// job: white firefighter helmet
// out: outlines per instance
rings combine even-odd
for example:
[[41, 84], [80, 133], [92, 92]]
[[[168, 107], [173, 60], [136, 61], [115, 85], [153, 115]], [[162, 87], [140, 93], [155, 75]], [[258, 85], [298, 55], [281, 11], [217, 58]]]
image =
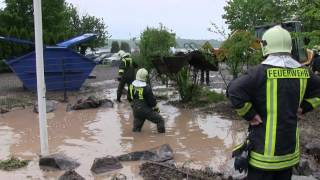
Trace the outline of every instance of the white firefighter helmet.
[[286, 30], [280, 26], [278, 25], [279, 26], [275, 26], [269, 29], [263, 34], [262, 39], [261, 45], [262, 47], [262, 52], [264, 56], [275, 53], [291, 53], [292, 47], [292, 41], [290, 33]]
[[138, 70], [136, 74], [136, 80], [142, 81], [145, 82], [147, 81], [148, 71], [144, 68], [142, 68]]

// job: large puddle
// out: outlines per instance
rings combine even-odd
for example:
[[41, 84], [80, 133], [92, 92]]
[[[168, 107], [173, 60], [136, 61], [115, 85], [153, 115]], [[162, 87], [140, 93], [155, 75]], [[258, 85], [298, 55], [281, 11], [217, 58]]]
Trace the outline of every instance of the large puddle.
[[[197, 111], [180, 109], [160, 103], [161, 114], [166, 118], [166, 134], [156, 134], [156, 126], [148, 122], [146, 122], [141, 133], [135, 133], [131, 132], [133, 118], [129, 104], [124, 103], [120, 104], [115, 104], [115, 108], [107, 109], [102, 108], [98, 109], [66, 112], [66, 104], [60, 104], [54, 113], [48, 113], [49, 148], [51, 153], [61, 152], [72, 158], [76, 159], [81, 165], [76, 171], [81, 175], [87, 179], [110, 179], [114, 174], [119, 173], [125, 174], [130, 179], [142, 179], [139, 175], [139, 166], [142, 162], [133, 162], [123, 163], [124, 168], [118, 171], [113, 172], [100, 175], [94, 175], [90, 170], [94, 158], [109, 155], [118, 155], [129, 152], [148, 149], [165, 144], [169, 144], [173, 149], [175, 153], [175, 159], [178, 163], [191, 164], [189, 166], [203, 168], [208, 166], [217, 171], [223, 171], [230, 159], [232, 147], [241, 141], [244, 137], [245, 125], [243, 122], [222, 119], [217, 116], [204, 114]], [[10, 172], [0, 171], [0, 175], [1, 179], [56, 179], [64, 172], [49, 172], [41, 171], [38, 166], [38, 155], [40, 151], [39, 138], [39, 131], [37, 114], [33, 113], [32, 108], [22, 110], [18, 110], [0, 116], [0, 159], [5, 159], [11, 156], [16, 156], [24, 159], [28, 159], [32, 160], [28, 167]]]

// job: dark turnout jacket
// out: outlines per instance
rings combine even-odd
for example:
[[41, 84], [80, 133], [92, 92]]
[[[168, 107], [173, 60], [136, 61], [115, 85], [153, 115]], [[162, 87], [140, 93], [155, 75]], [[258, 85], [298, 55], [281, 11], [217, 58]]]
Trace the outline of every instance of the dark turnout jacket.
[[251, 166], [265, 170], [277, 170], [289, 168], [297, 164], [299, 161], [300, 152], [299, 147], [299, 131], [297, 123], [297, 113], [300, 106], [305, 114], [320, 105], [320, 79], [307, 69], [302, 67], [298, 68], [284, 68], [261, 64], [250, 70], [245, 74], [231, 82], [228, 89], [228, 94], [231, 101], [238, 114], [247, 120], [251, 120], [257, 113], [261, 116], [263, 123], [253, 127], [250, 137], [250, 141], [253, 145], [253, 149], [250, 153], [249, 163]]
[[135, 64], [133, 62], [132, 58], [128, 57], [124, 57], [126, 58], [121, 58], [121, 61], [119, 67], [119, 75], [123, 77], [122, 78], [127, 80], [127, 81], [131, 83], [134, 79], [135, 73], [134, 67], [135, 69]]
[[148, 86], [142, 87], [135, 87], [135, 86], [131, 84], [129, 87], [129, 102], [131, 102], [134, 104], [140, 105], [146, 107], [152, 108], [156, 106], [157, 104], [157, 102], [155, 97], [153, 94], [151, 87], [147, 85]]

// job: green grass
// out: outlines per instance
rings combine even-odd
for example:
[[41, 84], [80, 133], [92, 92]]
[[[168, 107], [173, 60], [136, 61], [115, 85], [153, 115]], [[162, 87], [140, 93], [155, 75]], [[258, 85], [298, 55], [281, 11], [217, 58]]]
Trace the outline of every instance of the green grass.
[[225, 101], [226, 99], [225, 95], [222, 93], [218, 93], [214, 91], [211, 91], [207, 88], [203, 87], [198, 90], [198, 92], [192, 98], [191, 102], [190, 102], [193, 107], [199, 107], [214, 103], [219, 103], [217, 102]]
[[19, 160], [18, 158], [12, 157], [10, 159], [6, 160], [0, 161], [0, 169], [8, 171], [10, 171], [24, 167], [28, 165], [29, 161], [30, 160]]

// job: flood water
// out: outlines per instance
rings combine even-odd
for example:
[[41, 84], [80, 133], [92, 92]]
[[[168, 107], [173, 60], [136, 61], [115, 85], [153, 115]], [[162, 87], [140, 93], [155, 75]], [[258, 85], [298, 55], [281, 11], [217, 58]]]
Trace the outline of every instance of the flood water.
[[[102, 108], [96, 109], [66, 112], [66, 104], [60, 103], [56, 111], [47, 114], [48, 122], [49, 144], [50, 153], [62, 153], [78, 161], [81, 165], [76, 170], [79, 174], [87, 179], [110, 179], [114, 174], [119, 173], [125, 174], [128, 179], [142, 179], [139, 175], [139, 165], [143, 162], [123, 162], [124, 169], [100, 175], [93, 174], [90, 170], [94, 158], [101, 157], [108, 155], [118, 155], [134, 151], [148, 149], [165, 144], [169, 144], [174, 151], [175, 159], [179, 164], [186, 164], [198, 168], [202, 168], [208, 166], [218, 171], [223, 171], [230, 159], [232, 147], [243, 140], [245, 129], [245, 123], [239, 121], [235, 121], [223, 119], [218, 116], [203, 114], [196, 110], [179, 109], [161, 101], [160, 105], [161, 113], [166, 118], [166, 128], [167, 132], [164, 134], [157, 134], [155, 125], [146, 122], [141, 133], [134, 133], [131, 131], [133, 118], [131, 109], [128, 103], [115, 104], [115, 108]], [[0, 116], [0, 159], [6, 159], [12, 156], [32, 160], [27, 167], [12, 172], [0, 171], [0, 175], [1, 179], [56, 179], [64, 172], [48, 172], [40, 170], [38, 164], [38, 156], [40, 152], [38, 117], [31, 107], [23, 110], [17, 110]]]

